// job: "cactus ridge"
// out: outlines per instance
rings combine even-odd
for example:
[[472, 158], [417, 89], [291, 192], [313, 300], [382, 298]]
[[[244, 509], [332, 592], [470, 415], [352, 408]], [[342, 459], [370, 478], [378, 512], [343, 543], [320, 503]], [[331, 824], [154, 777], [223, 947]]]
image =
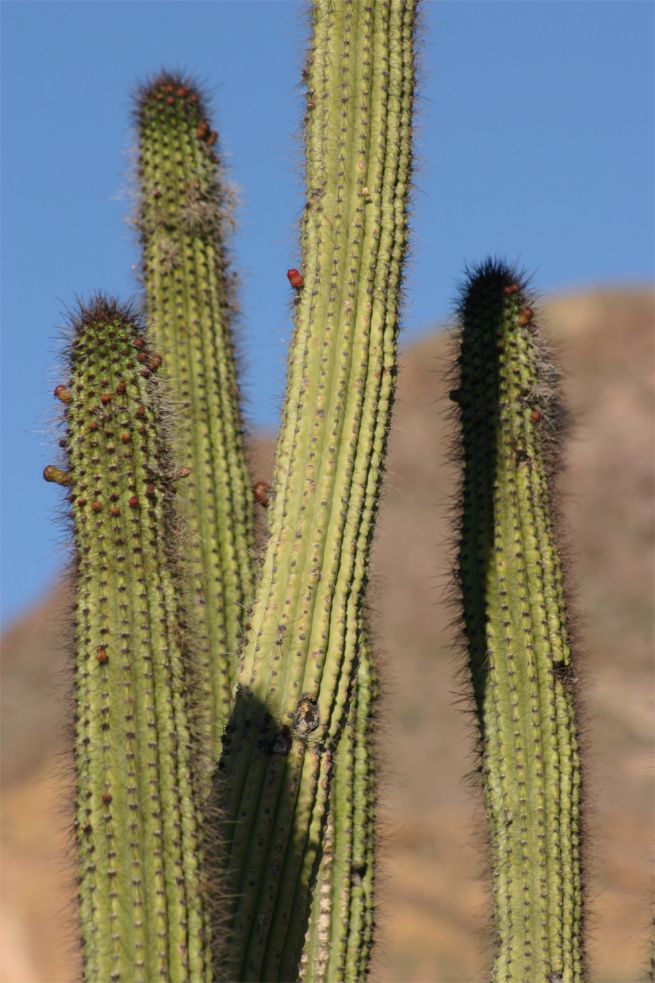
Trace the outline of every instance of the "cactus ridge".
[[376, 793], [373, 745], [375, 710], [378, 693], [376, 669], [364, 634], [358, 645], [360, 661], [346, 725], [337, 746], [335, 757], [331, 800], [320, 858], [320, 865], [314, 890], [310, 922], [301, 965], [303, 983], [324, 983], [331, 980], [357, 980], [366, 978], [372, 949], [374, 920], [373, 890], [375, 866]]
[[211, 957], [200, 870], [202, 842], [197, 782], [194, 773], [192, 721], [187, 706], [190, 686], [184, 624], [178, 607], [178, 587], [174, 574], [171, 473], [162, 443], [156, 377], [132, 311], [99, 295], [73, 319], [74, 335], [70, 350], [70, 400], [67, 406], [69, 471], [77, 563], [76, 642], [76, 835], [80, 858], [80, 900], [86, 980], [141, 981], [211, 979]]
[[463, 624], [480, 732], [481, 771], [487, 805], [497, 945], [492, 979], [506, 983], [549, 978], [576, 981], [584, 979], [582, 830], [580, 758], [570, 626], [552, 508], [553, 464], [558, 458], [556, 373], [537, 334], [533, 309], [523, 281], [509, 266], [494, 260], [470, 272], [460, 308], [461, 323], [458, 388], [450, 394], [460, 410], [463, 472], [458, 553], [458, 575], [463, 605]]
[[206, 705], [207, 746], [210, 759], [216, 760], [220, 752], [221, 735], [231, 709], [242, 613], [250, 602], [253, 586], [253, 499], [245, 461], [243, 425], [237, 385], [234, 328], [236, 309], [234, 280], [225, 243], [231, 216], [230, 194], [216, 151], [216, 134], [210, 125], [206, 101], [189, 77], [164, 71], [139, 91], [135, 112], [139, 128], [139, 169], [140, 203], [137, 223], [141, 237], [148, 333], [164, 357], [163, 372], [180, 407], [175, 417], [174, 453], [179, 462], [190, 465], [190, 477], [177, 499], [181, 517], [190, 533], [187, 544], [187, 565], [194, 584], [189, 602], [201, 661], [199, 704]]
[[[320, 844], [313, 833], [323, 828], [329, 798], [333, 753], [345, 723], [357, 662], [357, 640], [348, 627], [361, 609], [395, 376], [400, 270], [406, 247], [414, 69], [413, 50], [415, 3], [317, 3], [314, 8], [306, 132], [308, 191], [302, 235], [304, 285], [298, 296], [285, 405], [270, 506], [270, 536], [239, 673], [240, 684], [267, 712], [246, 732], [237, 720], [233, 751], [224, 757], [226, 815], [239, 818], [228, 844], [230, 868], [236, 872], [231, 972], [257, 978], [295, 977], [306, 920], [308, 871], [314, 870]], [[298, 705], [306, 696], [316, 701], [320, 722], [311, 740], [301, 740], [292, 728]], [[292, 744], [283, 760], [266, 752], [267, 731], [289, 727]]]

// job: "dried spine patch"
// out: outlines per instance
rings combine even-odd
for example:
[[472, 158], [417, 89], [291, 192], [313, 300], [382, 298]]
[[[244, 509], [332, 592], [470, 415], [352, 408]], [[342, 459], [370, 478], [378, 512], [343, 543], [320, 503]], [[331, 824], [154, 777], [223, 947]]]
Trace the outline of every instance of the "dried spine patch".
[[216, 141], [203, 100], [196, 87], [180, 76], [163, 73], [142, 90], [138, 98], [140, 210], [139, 215], [149, 334], [163, 357], [162, 374], [168, 379], [177, 402], [175, 452], [179, 464], [190, 467], [189, 477], [176, 500], [191, 533], [187, 548], [187, 568], [193, 579], [192, 602], [201, 668], [199, 703], [207, 708], [206, 725], [209, 756], [215, 760], [220, 752], [221, 733], [231, 710], [241, 618], [251, 599], [253, 584], [252, 558], [253, 542], [252, 494], [245, 461], [242, 421], [237, 384], [233, 327], [235, 306], [233, 278], [228, 269], [224, 235], [231, 219], [230, 201], [214, 146]]
[[202, 843], [188, 704], [191, 684], [172, 558], [171, 493], [169, 473], [163, 454], [154, 379], [143, 376], [136, 343], [141, 343], [130, 311], [100, 297], [76, 317], [70, 354], [71, 372], [67, 409], [70, 482], [77, 561], [76, 637], [76, 694], [77, 840], [80, 858], [80, 895], [85, 979], [142, 983], [212, 979], [208, 933], [202, 909], [201, 864]]
[[528, 305], [520, 279], [503, 264], [489, 263], [471, 274], [462, 300], [458, 388], [451, 396], [460, 407], [463, 469], [458, 569], [463, 605], [463, 619], [480, 730], [481, 768], [488, 810], [497, 947], [492, 979], [504, 983], [553, 978], [576, 982], [583, 979], [583, 876], [581, 852], [581, 786], [578, 735], [574, 703], [572, 657], [561, 563], [553, 529], [550, 470], [557, 453], [555, 372], [537, 336], [533, 309]]
[[[377, 505], [395, 377], [401, 267], [406, 248], [414, 66], [415, 3], [337, 4], [319, 0], [314, 5], [308, 85], [311, 92], [306, 123], [307, 199], [302, 234], [304, 284], [297, 296], [295, 329], [289, 362], [287, 390], [269, 511], [270, 535], [239, 674], [242, 690], [261, 710], [255, 717], [235, 714], [233, 742], [223, 761], [227, 818], [235, 820], [227, 859], [233, 874], [234, 905], [229, 970], [233, 978], [292, 979], [297, 975], [307, 918], [309, 884], [315, 875], [329, 801], [333, 756], [348, 713], [358, 656], [358, 623], [366, 582], [369, 547]], [[267, 732], [291, 725], [302, 694], [315, 699], [321, 725], [306, 739], [293, 736], [289, 753], [282, 758], [268, 753]]]

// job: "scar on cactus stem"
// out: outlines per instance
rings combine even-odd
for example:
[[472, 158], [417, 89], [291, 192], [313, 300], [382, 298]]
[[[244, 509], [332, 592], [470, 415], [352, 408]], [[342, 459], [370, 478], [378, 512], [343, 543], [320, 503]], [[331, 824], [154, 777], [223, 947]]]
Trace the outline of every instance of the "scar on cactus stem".
[[469, 272], [459, 308], [460, 325], [456, 406], [460, 421], [462, 466], [457, 571], [462, 606], [463, 628], [479, 728], [479, 747], [488, 821], [496, 949], [491, 979], [497, 983], [556, 978], [578, 983], [585, 977], [581, 770], [570, 622], [553, 510], [554, 470], [560, 448], [554, 427], [541, 427], [542, 416], [556, 422], [560, 415], [556, 369], [537, 330], [524, 281], [506, 264], [490, 261]]

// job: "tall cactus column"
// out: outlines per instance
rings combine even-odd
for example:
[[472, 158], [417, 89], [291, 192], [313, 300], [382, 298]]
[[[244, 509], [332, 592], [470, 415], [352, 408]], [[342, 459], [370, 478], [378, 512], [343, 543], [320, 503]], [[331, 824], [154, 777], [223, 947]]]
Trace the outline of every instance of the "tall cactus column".
[[253, 585], [253, 498], [246, 467], [233, 335], [235, 293], [225, 248], [226, 228], [231, 218], [228, 192], [216, 153], [216, 132], [211, 129], [204, 100], [195, 86], [179, 75], [161, 73], [138, 96], [140, 210], [138, 218], [143, 250], [144, 283], [149, 336], [165, 358], [162, 369], [177, 405], [174, 446], [178, 464], [190, 466], [191, 473], [177, 500], [189, 534], [185, 547], [187, 568], [193, 579], [191, 604], [202, 671], [198, 704], [205, 707], [210, 759], [218, 758], [222, 731], [229, 716], [236, 671], [236, 655], [245, 608], [251, 602]]
[[329, 800], [332, 754], [344, 726], [358, 659], [358, 616], [364, 596], [370, 542], [378, 499], [395, 375], [401, 265], [406, 248], [414, 66], [415, 2], [339, 3], [317, 0], [313, 8], [313, 32], [307, 77], [309, 108], [306, 125], [307, 201], [302, 233], [304, 286], [299, 290], [282, 429], [277, 452], [270, 517], [270, 536], [239, 673], [240, 693], [222, 765], [226, 816], [233, 824], [227, 847], [235, 900], [231, 920], [232, 936], [224, 972], [229, 979], [295, 979], [308, 915], [308, 887], [318, 859]]
[[509, 267], [490, 262], [471, 274], [462, 302], [458, 389], [451, 394], [461, 412], [463, 472], [459, 560], [464, 626], [480, 729], [482, 773], [487, 804], [497, 944], [492, 980], [504, 983], [569, 983], [583, 979], [583, 876], [581, 852], [581, 778], [574, 696], [575, 683], [561, 563], [553, 527], [551, 475], [556, 462], [558, 413], [555, 372], [539, 338], [523, 285]]
[[154, 393], [157, 359], [149, 355], [128, 311], [99, 297], [75, 319], [70, 384], [57, 387], [56, 395], [67, 405], [69, 472], [48, 467], [44, 476], [70, 488], [77, 558], [76, 621], [76, 702], [77, 836], [80, 858], [80, 894], [85, 980], [133, 982], [211, 980], [211, 958], [200, 871], [202, 847], [191, 725], [186, 704], [193, 685], [178, 606], [179, 584], [175, 577], [175, 545], [171, 517], [174, 478], [162, 449], [160, 415]]

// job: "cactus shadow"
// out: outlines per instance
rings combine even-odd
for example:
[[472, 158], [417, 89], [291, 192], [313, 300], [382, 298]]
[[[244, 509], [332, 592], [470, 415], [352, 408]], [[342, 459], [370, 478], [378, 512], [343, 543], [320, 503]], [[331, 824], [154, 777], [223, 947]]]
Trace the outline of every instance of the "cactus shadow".
[[482, 746], [486, 739], [483, 708], [489, 677], [489, 664], [485, 626], [488, 606], [491, 602], [487, 588], [489, 568], [494, 558], [495, 499], [494, 476], [498, 451], [501, 410], [500, 349], [496, 329], [502, 322], [507, 307], [502, 287], [506, 281], [502, 280], [491, 289], [489, 280], [477, 286], [484, 298], [469, 292], [462, 308], [462, 328], [459, 362], [461, 405], [461, 449], [464, 471], [458, 553], [458, 562], [462, 603], [462, 626]]
[[209, 846], [209, 890], [215, 937], [214, 980], [235, 982], [244, 979], [269, 979], [272, 967], [276, 967], [275, 979], [298, 979], [303, 945], [309, 921], [312, 891], [320, 861], [319, 849], [308, 874], [304, 860], [308, 837], [300, 835], [296, 821], [300, 760], [291, 728], [276, 721], [264, 704], [245, 687], [238, 687], [233, 709], [224, 731], [222, 753], [214, 771], [211, 794], [206, 811], [206, 841]]

